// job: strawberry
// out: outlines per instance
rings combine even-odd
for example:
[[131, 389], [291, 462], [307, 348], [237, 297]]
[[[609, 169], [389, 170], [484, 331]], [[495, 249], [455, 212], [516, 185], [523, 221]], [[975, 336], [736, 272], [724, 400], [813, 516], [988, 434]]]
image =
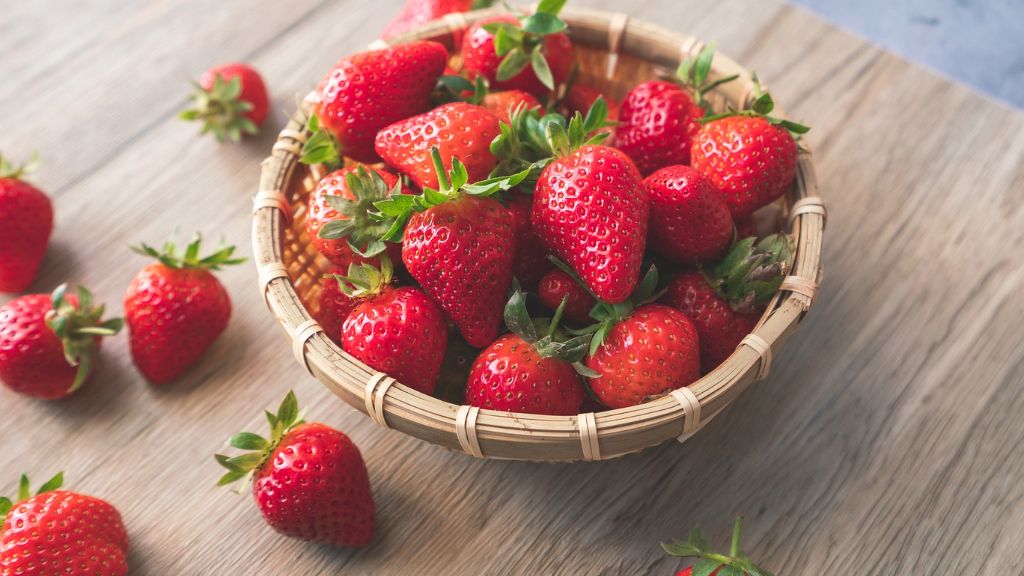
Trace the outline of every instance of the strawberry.
[[22, 167], [14, 166], [0, 155], [0, 263], [0, 292], [18, 293], [26, 290], [34, 279], [47, 248], [53, 225], [53, 209], [49, 198], [41, 191], [22, 179], [35, 168], [35, 159]]
[[578, 112], [585, 115], [594, 104], [599, 97], [605, 100], [608, 111], [607, 116], [609, 121], [617, 121], [619, 116], [621, 104], [608, 96], [598, 89], [589, 85], [574, 82], [568, 89], [562, 102], [565, 112], [570, 116]]
[[698, 121], [703, 115], [703, 110], [695, 104], [689, 94], [681, 87], [671, 82], [661, 81], [648, 81], [635, 86], [625, 97], [621, 106], [619, 124], [616, 128], [614, 145], [629, 156], [643, 174], [649, 174], [659, 168], [675, 164], [689, 164], [692, 137], [700, 128]]
[[516, 187], [528, 175], [525, 171], [509, 177], [498, 177], [469, 185], [467, 169], [458, 158], [452, 158], [452, 170], [446, 175], [438, 147], [434, 147], [431, 152], [440, 185], [439, 189], [426, 188], [420, 196], [397, 195], [376, 205], [392, 224], [385, 241], [403, 238], [403, 261], [409, 273], [432, 299], [438, 303], [471, 346], [480, 348], [492, 342], [498, 336], [506, 294], [511, 284], [514, 249], [511, 220], [507, 209], [490, 195]]
[[300, 419], [296, 396], [290, 391], [276, 413], [265, 412], [271, 431], [269, 439], [250, 432], [242, 432], [231, 437], [228, 442], [232, 447], [252, 451], [233, 457], [217, 454], [214, 459], [228, 470], [217, 483], [221, 486], [252, 477], [253, 497], [266, 522], [279, 533], [291, 537], [343, 547], [362, 547], [372, 542], [376, 522], [375, 507], [365, 464], [358, 449], [345, 434], [319, 423], [306, 423]]
[[348, 296], [342, 291], [336, 276], [347, 272], [339, 267], [335, 267], [320, 279], [321, 288], [318, 311], [316, 315], [317, 320], [323, 328], [326, 335], [337, 344], [341, 346], [341, 327], [347, 317], [360, 301]]
[[397, 287], [391, 285], [393, 271], [390, 257], [381, 257], [381, 266], [379, 270], [371, 265], [351, 266], [347, 276], [336, 277], [342, 292], [357, 302], [355, 307], [344, 320], [341, 335], [343, 349], [357, 359], [374, 369], [379, 370], [408, 386], [428, 395], [434, 392], [445, 354], [447, 339], [447, 325], [443, 311], [421, 291], [409, 286]]
[[556, 327], [565, 305], [560, 306], [552, 319], [535, 321], [530, 318], [523, 293], [516, 289], [505, 308], [505, 321], [512, 332], [502, 336], [482, 351], [473, 364], [466, 386], [466, 402], [470, 405], [493, 410], [552, 415], [577, 415], [584, 400], [584, 390], [573, 364], [579, 362], [585, 351], [588, 338], [584, 336], [567, 339], [558, 334]]
[[507, 206], [511, 221], [514, 243], [513, 275], [524, 288], [531, 289], [536, 286], [540, 279], [553, 266], [546, 256], [546, 250], [543, 244], [534, 232], [531, 220], [532, 198], [528, 195], [513, 191], [507, 201]]
[[179, 255], [173, 242], [166, 243], [161, 251], [145, 244], [132, 248], [135, 252], [159, 260], [142, 269], [131, 282], [124, 297], [124, 309], [129, 330], [132, 358], [143, 376], [153, 384], [163, 384], [175, 379], [200, 358], [226, 328], [231, 314], [231, 303], [225, 288], [212, 273], [222, 266], [243, 263], [245, 258], [232, 258], [235, 248], [231, 246], [222, 247], [204, 259], [200, 257], [201, 238], [197, 235], [188, 245], [184, 253]]
[[732, 243], [734, 232], [733, 222], [728, 206], [718, 192], [702, 174], [688, 166], [677, 165], [662, 168], [646, 178], [643, 183], [651, 203], [648, 244], [651, 249], [678, 264], [704, 262], [717, 259]]
[[319, 100], [307, 127], [314, 133], [304, 146], [301, 162], [337, 165], [342, 155], [361, 162], [374, 163], [380, 160], [374, 149], [374, 138], [382, 128], [398, 121], [424, 112], [429, 109], [431, 92], [446, 66], [448, 55], [443, 45], [430, 41], [416, 41], [384, 49], [360, 53], [342, 59], [323, 80], [318, 89]]
[[392, 194], [412, 192], [402, 186], [397, 176], [387, 170], [370, 168], [360, 165], [340, 169], [323, 177], [307, 200], [306, 232], [313, 246], [336, 266], [346, 269], [350, 264], [368, 262], [377, 264], [380, 259], [375, 257], [387, 250], [388, 254], [396, 259], [400, 257], [400, 246], [396, 244], [387, 245], [379, 238], [386, 230], [386, 226], [372, 220], [369, 215], [374, 202], [386, 199]]
[[701, 349], [701, 364], [705, 372], [712, 370], [732, 354], [744, 336], [752, 332], [759, 319], [765, 303], [775, 294], [790, 265], [791, 251], [788, 238], [782, 235], [772, 235], [756, 243], [753, 237], [737, 242], [718, 266], [707, 272], [683, 272], [671, 279], [661, 302], [682, 312], [691, 319], [699, 334]]
[[770, 572], [754, 564], [740, 549], [740, 543], [742, 524], [742, 517], [737, 517], [734, 526], [731, 547], [728, 555], [711, 551], [708, 543], [699, 528], [694, 529], [687, 540], [675, 540], [669, 543], [662, 543], [663, 550], [671, 556], [698, 559], [694, 564], [679, 571], [676, 576], [690, 576], [694, 574], [713, 576], [720, 574], [734, 576], [773, 576]]
[[510, 122], [510, 116], [513, 111], [521, 107], [532, 110], [536, 110], [540, 116], [544, 115], [545, 111], [539, 101], [531, 93], [520, 90], [503, 90], [505, 91], [490, 92], [484, 96], [481, 105], [491, 111], [502, 121], [508, 123]]
[[775, 105], [768, 93], [761, 92], [749, 109], [709, 117], [693, 139], [691, 153], [693, 167], [706, 176], [723, 195], [735, 219], [740, 220], [750, 216], [755, 210], [772, 202], [783, 195], [791, 187], [795, 177], [798, 158], [796, 138], [810, 130], [805, 126], [769, 116]]
[[0, 498], [0, 516], [3, 526], [0, 536], [0, 575], [5, 576], [122, 576], [128, 573], [127, 558], [129, 551], [129, 539], [120, 514], [111, 504], [98, 498], [59, 489], [63, 481], [63, 474], [59, 473], [44, 484], [34, 496], [30, 495], [28, 478], [22, 474], [16, 503], [7, 498]]
[[538, 284], [537, 293], [542, 303], [551, 310], [556, 310], [564, 298], [566, 302], [564, 315], [569, 322], [576, 325], [588, 324], [592, 322], [590, 312], [596, 303], [595, 298], [569, 274], [556, 267], [544, 275]]
[[534, 230], [551, 252], [569, 264], [584, 281], [591, 292], [607, 302], [616, 303], [626, 300], [637, 284], [647, 235], [649, 205], [647, 195], [636, 167], [628, 157], [616, 149], [591, 143], [601, 140], [607, 134], [599, 134], [584, 142], [588, 131], [578, 113], [566, 129], [555, 123], [549, 124], [551, 147], [556, 156], [540, 173], [536, 186], [532, 216]]
[[376, 139], [376, 151], [388, 165], [405, 174], [420, 188], [437, 188], [439, 184], [431, 159], [431, 148], [438, 147], [446, 169], [452, 169], [452, 158], [459, 157], [468, 172], [470, 182], [485, 179], [497, 163], [490, 150], [490, 144], [500, 132], [498, 117], [483, 107], [461, 102], [445, 104], [426, 113], [389, 125], [378, 133]]
[[406, 33], [424, 24], [440, 18], [450, 13], [457, 13], [485, 7], [491, 4], [487, 0], [408, 0], [399, 12], [386, 26], [381, 34], [382, 39], [389, 40]]
[[498, 90], [517, 89], [526, 91], [540, 98], [546, 96], [569, 77], [573, 63], [573, 45], [565, 33], [566, 25], [558, 16], [565, 0], [544, 0], [537, 5], [536, 13], [521, 18], [505, 15], [481, 20], [468, 28], [462, 42], [463, 71], [470, 77], [483, 76]]
[[590, 387], [601, 403], [612, 408], [619, 408], [636, 405], [675, 389], [687, 386], [699, 378], [700, 371], [698, 335], [691, 321], [679, 311], [664, 305], [649, 303], [654, 299], [658, 273], [652, 266], [630, 301], [617, 304], [599, 302], [591, 314], [599, 322], [591, 326], [592, 337], [589, 354], [585, 363], [590, 372]]
[[94, 306], [92, 294], [80, 285], [74, 295], [67, 294], [68, 285], [62, 284], [50, 295], [40, 294], [28, 295], [17, 298], [0, 307], [0, 381], [19, 394], [52, 400], [64, 397], [76, 391], [88, 378], [98, 355], [102, 337], [116, 334], [122, 328], [122, 319], [103, 320], [104, 305]]
[[201, 134], [212, 132], [219, 142], [229, 137], [232, 141], [240, 141], [242, 134], [256, 134], [268, 115], [269, 107], [269, 99], [263, 79], [255, 69], [245, 63], [233, 63], [213, 67], [203, 75], [195, 86], [195, 91], [192, 97], [194, 108], [183, 111], [180, 116], [184, 120], [202, 122]]

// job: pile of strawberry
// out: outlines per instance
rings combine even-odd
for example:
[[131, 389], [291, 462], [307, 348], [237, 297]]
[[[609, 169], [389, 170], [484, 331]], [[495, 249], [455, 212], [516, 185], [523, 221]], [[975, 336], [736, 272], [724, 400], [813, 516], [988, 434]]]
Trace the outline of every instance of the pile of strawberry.
[[[571, 37], [559, 13], [565, 0], [544, 0], [531, 15], [501, 15], [475, 23], [467, 31], [455, 59], [437, 42], [417, 41], [343, 58], [320, 83], [301, 161], [333, 168], [309, 196], [306, 227], [310, 242], [336, 269], [324, 279], [318, 318], [328, 335], [359, 360], [422, 392], [489, 409], [556, 415], [579, 414], [589, 396], [588, 409], [629, 407], [690, 384], [725, 360], [753, 327], [790, 266], [790, 239], [776, 233], [757, 239], [753, 214], [785, 194], [794, 183], [801, 126], [772, 116], [772, 96], [760, 90], [749, 108], [714, 112], [705, 95], [733, 77], [711, 80], [712, 48], [681, 65], [674, 78], [640, 83], [618, 105], [593, 87], [577, 82]], [[450, 351], [467, 346], [474, 350], [468, 374], [440, 376], [452, 362]], [[437, 387], [453, 379], [466, 384]]]

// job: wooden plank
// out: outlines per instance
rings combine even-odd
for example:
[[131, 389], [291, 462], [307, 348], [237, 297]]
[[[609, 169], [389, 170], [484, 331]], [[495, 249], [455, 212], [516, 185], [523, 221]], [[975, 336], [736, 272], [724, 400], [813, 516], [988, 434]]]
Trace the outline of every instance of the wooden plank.
[[[64, 468], [71, 486], [112, 500], [125, 515], [134, 544], [133, 574], [318, 573], [428, 574], [669, 574], [679, 563], [662, 555], [656, 544], [701, 524], [718, 543], [726, 541], [733, 513], [747, 514], [747, 550], [779, 574], [1003, 573], [1024, 564], [1023, 452], [1020, 446], [1024, 349], [1020, 337], [1024, 269], [1015, 251], [1024, 234], [1024, 115], [950, 83], [820, 22], [802, 9], [749, 0], [631, 3], [580, 0], [579, 5], [617, 9], [717, 42], [721, 50], [760, 72], [787, 110], [815, 127], [809, 137], [830, 211], [823, 292], [813, 312], [774, 364], [774, 372], [686, 445], [668, 444], [618, 461], [564, 465], [477, 461], [381, 429], [345, 406], [299, 368], [257, 293], [251, 264], [221, 273], [236, 305], [232, 325], [210, 355], [180, 382], [164, 388], [149, 387], [132, 369], [124, 337], [108, 341], [100, 373], [77, 397], [49, 405], [5, 394], [0, 486], [9, 492], [22, 469], [39, 478]], [[197, 9], [200, 3], [68, 3], [65, 17], [50, 19], [33, 3], [18, 3], [0, 22], [0, 46], [7, 55], [0, 101], [6, 120], [0, 144], [9, 155], [39, 147], [47, 160], [38, 182], [59, 196], [57, 237], [36, 286], [42, 291], [65, 279], [82, 280], [119, 310], [119, 297], [142, 260], [125, 250], [129, 242], [161, 240], [176, 224], [239, 243], [248, 255], [249, 203], [274, 130], [236, 147], [194, 139], [195, 128], [173, 119], [187, 92], [184, 80], [212, 62], [245, 57], [263, 70], [272, 89], [277, 125], [336, 58], [367, 45], [399, 3], [261, 2], [248, 0]], [[380, 536], [364, 550], [333, 550], [279, 537], [264, 526], [250, 500], [211, 487], [218, 471], [210, 456], [234, 430], [262, 427], [260, 410], [276, 404], [287, 388], [295, 388], [311, 416], [350, 433], [366, 456], [379, 508]]]

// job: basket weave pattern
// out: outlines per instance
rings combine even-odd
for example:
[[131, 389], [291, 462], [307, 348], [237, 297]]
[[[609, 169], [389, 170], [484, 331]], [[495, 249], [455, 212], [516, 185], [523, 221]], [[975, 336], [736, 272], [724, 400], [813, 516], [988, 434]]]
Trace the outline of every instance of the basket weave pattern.
[[[313, 318], [318, 314], [320, 279], [330, 266], [308, 241], [304, 227], [307, 197], [325, 171], [320, 166], [308, 167], [298, 163], [298, 155], [309, 134], [305, 126], [314, 95], [304, 101], [274, 145], [272, 155], [263, 162], [259, 193], [254, 198], [253, 229], [254, 258], [259, 272], [259, 285], [267, 304], [288, 337], [297, 360], [345, 402], [365, 412], [378, 424], [477, 457], [551, 461], [607, 459], [640, 450], [673, 438], [688, 439], [755, 381], [767, 376], [773, 356], [810, 308], [821, 276], [820, 257], [826, 212], [818, 194], [810, 152], [801, 149], [796, 182], [789, 196], [779, 200], [796, 247], [793, 269], [756, 328], [725, 363], [688, 387], [638, 406], [576, 416], [550, 416], [499, 412], [450, 404], [414, 391], [352, 358], [327, 338]], [[566, 8], [561, 15], [570, 28], [580, 69], [580, 80], [604, 90], [618, 100], [635, 84], [672, 72], [681, 59], [694, 56], [704, 46], [698, 40], [614, 13]], [[715, 108], [743, 105], [754, 93], [750, 73], [718, 53], [709, 81], [737, 73], [740, 79], [720, 87], [710, 97]], [[453, 53], [467, 24], [493, 13], [483, 11], [448, 17], [397, 40], [429, 39], [441, 42]]]

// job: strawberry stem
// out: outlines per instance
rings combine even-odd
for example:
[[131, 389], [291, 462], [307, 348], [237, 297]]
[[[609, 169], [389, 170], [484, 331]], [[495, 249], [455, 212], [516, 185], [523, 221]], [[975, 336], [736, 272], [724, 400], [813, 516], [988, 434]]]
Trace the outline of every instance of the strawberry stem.
[[21, 165], [17, 165], [13, 163], [6, 158], [0, 155], [0, 178], [22, 179], [36, 170], [39, 163], [39, 158], [37, 153], [33, 153], [28, 162]]
[[237, 76], [226, 79], [218, 72], [211, 87], [208, 91], [197, 83], [193, 83], [194, 91], [191, 97], [195, 107], [183, 111], [179, 116], [182, 120], [202, 122], [201, 134], [212, 132], [219, 142], [228, 139], [238, 142], [243, 134], [257, 134], [258, 126], [245, 115], [253, 109], [253, 104], [240, 98], [243, 89], [241, 77]]
[[167, 267], [178, 269], [193, 268], [201, 268], [216, 271], [222, 266], [239, 264], [245, 262], [246, 258], [232, 258], [235, 247], [222, 244], [215, 252], [205, 257], [200, 257], [202, 237], [197, 233], [187, 246], [185, 252], [179, 255], [175, 244], [173, 240], [166, 241], [161, 250], [143, 243], [138, 246], [132, 246], [131, 249], [136, 253], [154, 258]]
[[251, 432], [242, 432], [234, 435], [228, 440], [229, 446], [250, 452], [231, 457], [221, 454], [214, 455], [216, 461], [229, 471], [218, 479], [217, 487], [227, 485], [242, 479], [249, 479], [264, 463], [274, 451], [287, 433], [304, 422], [300, 414], [297, 399], [293, 391], [289, 391], [275, 414], [266, 410], [265, 414], [270, 428], [270, 437], [266, 438]]
[[103, 320], [105, 305], [93, 306], [93, 293], [79, 285], [76, 290], [77, 303], [73, 303], [65, 297], [69, 287], [66, 283], [57, 287], [51, 295], [51, 310], [46, 314], [45, 323], [62, 342], [65, 358], [69, 365], [77, 368], [75, 378], [68, 392], [74, 392], [83, 384], [91, 371], [93, 359], [97, 351], [96, 337], [115, 335], [123, 328], [123, 319], [117, 318]]

